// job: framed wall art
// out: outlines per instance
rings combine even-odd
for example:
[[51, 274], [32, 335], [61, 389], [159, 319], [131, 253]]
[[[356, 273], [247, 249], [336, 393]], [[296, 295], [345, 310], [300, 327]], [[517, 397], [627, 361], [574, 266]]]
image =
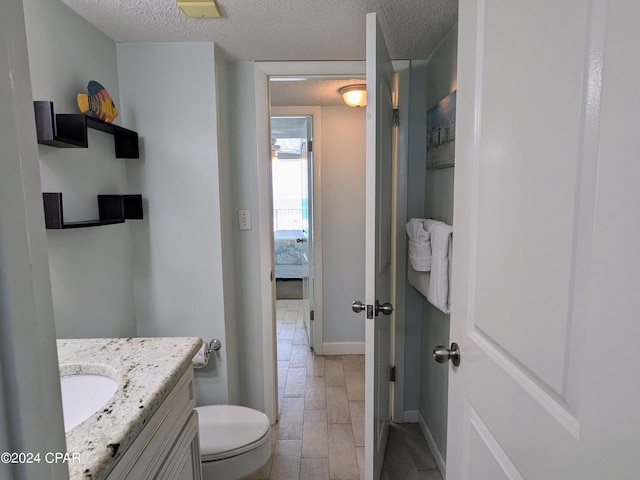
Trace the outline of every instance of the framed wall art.
[[456, 90], [441, 100], [427, 112], [427, 170], [445, 168], [454, 166], [455, 160], [455, 137], [456, 115]]

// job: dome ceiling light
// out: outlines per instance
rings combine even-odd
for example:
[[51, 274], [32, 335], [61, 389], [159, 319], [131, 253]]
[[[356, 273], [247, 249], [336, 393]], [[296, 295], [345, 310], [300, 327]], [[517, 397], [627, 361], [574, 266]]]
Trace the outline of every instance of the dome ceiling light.
[[348, 106], [357, 107], [361, 107], [366, 105], [366, 84], [356, 84], [354, 85], [350, 85], [340, 88], [339, 92], [342, 96], [344, 101]]

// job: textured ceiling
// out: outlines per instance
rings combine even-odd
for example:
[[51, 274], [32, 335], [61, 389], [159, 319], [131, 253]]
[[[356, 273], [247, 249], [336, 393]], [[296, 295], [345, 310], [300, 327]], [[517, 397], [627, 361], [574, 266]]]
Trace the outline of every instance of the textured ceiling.
[[151, 42], [204, 41], [215, 42], [225, 51], [230, 60], [281, 61], [306, 60], [365, 60], [365, 15], [369, 12], [376, 12], [393, 59], [426, 59], [457, 20], [457, 0], [217, 0], [223, 19], [190, 19], [182, 13], [175, 0], [60, 0], [116, 42]]

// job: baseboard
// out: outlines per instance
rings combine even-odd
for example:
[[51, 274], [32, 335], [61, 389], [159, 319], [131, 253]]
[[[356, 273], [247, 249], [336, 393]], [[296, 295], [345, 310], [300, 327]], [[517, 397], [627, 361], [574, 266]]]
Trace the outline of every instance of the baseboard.
[[364, 342], [323, 342], [322, 347], [322, 355], [340, 355], [361, 354], [365, 354], [365, 347]]
[[420, 414], [419, 410], [409, 410], [403, 412], [403, 422], [406, 423], [419, 423], [420, 421]]
[[418, 422], [429, 447], [434, 458], [441, 473], [443, 478], [446, 478], [446, 465], [445, 461], [437, 447], [429, 429], [424, 418], [418, 410], [419, 421]]

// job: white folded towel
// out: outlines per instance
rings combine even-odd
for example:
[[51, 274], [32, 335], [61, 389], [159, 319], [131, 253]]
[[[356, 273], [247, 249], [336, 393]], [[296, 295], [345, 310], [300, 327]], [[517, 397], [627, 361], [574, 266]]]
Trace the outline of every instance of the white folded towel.
[[431, 232], [432, 229], [434, 225], [441, 223], [444, 223], [442, 222], [437, 220], [429, 219], [424, 219], [426, 220], [422, 220], [422, 221], [427, 232]]
[[429, 271], [431, 267], [431, 252], [430, 235], [425, 228], [424, 221], [421, 219], [412, 218], [406, 225], [407, 234], [409, 238], [408, 243], [408, 255], [410, 263], [414, 270], [419, 271]]
[[426, 272], [431, 270], [431, 247], [430, 242], [419, 244], [408, 240], [408, 247], [409, 250], [408, 255], [410, 263], [414, 270], [420, 272]]
[[452, 237], [453, 227], [442, 222], [430, 221], [427, 227], [431, 236], [432, 252], [431, 267], [427, 300], [446, 314], [450, 313], [450, 298], [449, 294], [450, 286], [450, 265], [452, 246]]
[[417, 243], [421, 243], [429, 240], [429, 234], [426, 228], [425, 223], [427, 220], [416, 218], [411, 218], [406, 225], [407, 234], [410, 240]]

